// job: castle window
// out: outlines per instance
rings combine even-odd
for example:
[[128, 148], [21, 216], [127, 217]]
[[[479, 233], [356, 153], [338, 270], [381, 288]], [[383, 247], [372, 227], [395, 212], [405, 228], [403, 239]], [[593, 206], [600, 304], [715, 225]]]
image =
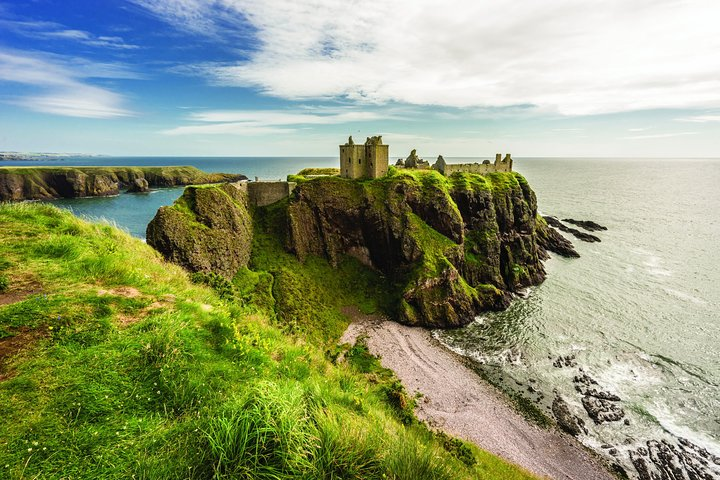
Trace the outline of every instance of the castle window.
[[361, 164], [361, 159], [359, 157], [358, 161], [358, 164]]

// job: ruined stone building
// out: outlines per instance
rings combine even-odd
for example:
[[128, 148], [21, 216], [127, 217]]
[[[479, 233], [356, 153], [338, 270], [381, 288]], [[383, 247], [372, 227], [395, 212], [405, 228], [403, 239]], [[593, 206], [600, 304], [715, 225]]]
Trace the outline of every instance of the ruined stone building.
[[[340, 146], [340, 175], [345, 178], [355, 179], [364, 178], [378, 178], [387, 174], [389, 158], [389, 146], [382, 143], [382, 136], [367, 137], [365, 144], [356, 145], [350, 135], [347, 143]], [[417, 152], [414, 148], [406, 159], [399, 159], [395, 165], [398, 168], [418, 170], [435, 170], [444, 175], [449, 176], [457, 172], [484, 174], [496, 172], [511, 172], [513, 161], [510, 154], [506, 154], [504, 158], [498, 153], [493, 164], [488, 159], [480, 163], [451, 164], [446, 162], [442, 156], [438, 156], [437, 160], [432, 166], [426, 161], [418, 156]]]
[[488, 159], [480, 163], [450, 164], [446, 162], [442, 156], [438, 156], [437, 161], [430, 167], [446, 176], [448, 176], [456, 172], [460, 172], [482, 174], [497, 172], [511, 172], [513, 162], [510, 154], [507, 154], [503, 159], [500, 153], [496, 154], [495, 162], [491, 163]]
[[383, 144], [381, 136], [368, 137], [364, 144], [357, 145], [350, 136], [346, 145], [340, 145], [340, 173], [342, 177], [354, 179], [363, 178], [378, 178], [387, 174], [389, 158], [389, 146]]

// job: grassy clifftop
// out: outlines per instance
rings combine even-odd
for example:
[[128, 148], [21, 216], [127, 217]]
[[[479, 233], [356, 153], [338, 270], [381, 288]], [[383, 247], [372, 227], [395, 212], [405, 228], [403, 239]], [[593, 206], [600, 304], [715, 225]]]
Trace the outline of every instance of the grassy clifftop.
[[242, 175], [204, 172], [192, 166], [167, 166], [165, 167], [0, 167], [0, 201], [12, 201], [42, 199], [116, 195], [123, 189], [133, 185], [136, 180], [145, 180], [150, 187], [167, 187], [183, 185], [213, 183], [235, 181], [247, 178]]
[[242, 269], [232, 281], [211, 275], [196, 275], [194, 284], [184, 270], [164, 262], [152, 248], [109, 226], [88, 224], [63, 211], [42, 204], [0, 205], [0, 478], [192, 478], [396, 478], [400, 479], [485, 478], [519, 479], [533, 477], [472, 446], [430, 432], [408, 413], [412, 403], [389, 372], [382, 370], [362, 345], [337, 350], [332, 341], [346, 321], [339, 309], [352, 303], [369, 312], [377, 308], [376, 279], [349, 260], [336, 270], [320, 259], [301, 264], [284, 251], [276, 238], [265, 233], [274, 219], [270, 211], [254, 236], [252, 270]]

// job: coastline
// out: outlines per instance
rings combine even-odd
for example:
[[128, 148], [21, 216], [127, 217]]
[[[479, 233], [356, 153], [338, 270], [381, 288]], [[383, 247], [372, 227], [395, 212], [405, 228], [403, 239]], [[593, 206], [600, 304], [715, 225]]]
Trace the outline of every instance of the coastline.
[[408, 327], [374, 315], [363, 315], [356, 311], [347, 312], [353, 321], [342, 336], [340, 343], [354, 343], [359, 337], [366, 337], [370, 352], [379, 357], [382, 365], [394, 372], [411, 395], [420, 394], [416, 411], [417, 417], [429, 425], [461, 438], [522, 467], [538, 476], [556, 479], [579, 480], [610, 480], [614, 478], [604, 466], [573, 438], [555, 429], [543, 429], [531, 423], [512, 408], [500, 392], [483, 380], [453, 353], [440, 345], [427, 329]]

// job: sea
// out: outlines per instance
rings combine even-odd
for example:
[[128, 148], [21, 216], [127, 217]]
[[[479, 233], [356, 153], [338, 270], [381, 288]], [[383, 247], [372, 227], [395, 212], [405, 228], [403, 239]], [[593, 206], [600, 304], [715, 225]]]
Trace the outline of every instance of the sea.
[[[608, 228], [595, 233], [602, 241], [588, 244], [567, 234], [581, 256], [573, 260], [553, 255], [545, 264], [548, 279], [516, 299], [506, 311], [482, 314], [471, 324], [458, 330], [437, 330], [432, 333], [446, 347], [474, 361], [482, 375], [501, 388], [527, 399], [549, 415], [551, 401], [560, 395], [573, 413], [585, 418], [588, 432], [580, 441], [606, 455], [611, 444], [620, 457], [652, 440], [684, 438], [720, 457], [720, 159], [562, 158], [521, 158], [514, 158], [514, 169], [525, 176], [537, 195], [540, 213], [563, 219], [591, 220]], [[259, 158], [97, 157], [20, 162], [2, 161], [0, 166], [39, 165], [192, 165], [210, 172], [242, 173], [253, 179], [280, 179], [307, 166], [336, 166], [336, 158], [263, 157]], [[116, 197], [61, 200], [51, 202], [86, 218], [110, 222], [143, 239], [146, 226], [160, 206], [171, 204], [183, 191], [179, 187], [142, 194], [122, 194]], [[575, 378], [585, 373], [597, 382], [596, 388], [616, 395], [627, 420], [596, 425], [585, 416]], [[448, 158], [449, 163], [483, 160], [475, 158]]]

